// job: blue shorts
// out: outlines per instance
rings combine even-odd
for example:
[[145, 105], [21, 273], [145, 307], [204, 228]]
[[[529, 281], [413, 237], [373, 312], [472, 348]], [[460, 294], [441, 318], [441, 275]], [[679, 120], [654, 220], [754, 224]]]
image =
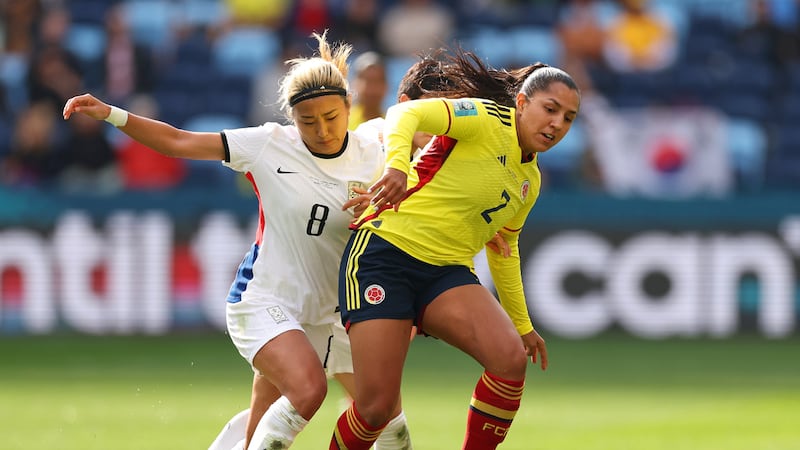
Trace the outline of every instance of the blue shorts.
[[422, 315], [426, 306], [442, 293], [453, 287], [472, 284], [480, 284], [476, 275], [469, 267], [461, 265], [438, 266], [429, 264], [414, 258], [369, 230], [358, 230], [352, 234], [344, 252], [340, 267], [339, 286], [339, 301], [343, 323], [347, 329], [353, 323], [379, 318], [400, 319], [412, 319], [420, 329]]

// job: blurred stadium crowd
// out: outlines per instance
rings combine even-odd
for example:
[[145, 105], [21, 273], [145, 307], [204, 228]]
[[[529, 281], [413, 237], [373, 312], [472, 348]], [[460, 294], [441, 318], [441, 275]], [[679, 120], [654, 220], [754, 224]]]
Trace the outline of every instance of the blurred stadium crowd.
[[144, 149], [107, 124], [79, 116], [65, 123], [59, 116], [66, 99], [88, 91], [106, 101], [183, 128], [206, 131], [285, 120], [277, 105], [277, 83], [285, 69], [284, 59], [311, 53], [310, 33], [329, 29], [331, 38], [352, 43], [357, 53], [373, 50], [384, 55], [390, 89], [384, 105], [392, 104], [397, 82], [418, 52], [452, 42], [475, 52], [496, 67], [512, 67], [538, 60], [565, 68], [578, 79], [585, 94], [582, 115], [569, 137], [541, 160], [546, 188], [629, 195], [682, 196], [724, 195], [767, 190], [800, 190], [800, 2], [791, 0], [273, 0], [3, 0], [0, 4], [0, 185], [10, 189], [29, 187], [96, 193], [198, 186], [231, 187], [234, 173], [216, 164], [170, 159]]

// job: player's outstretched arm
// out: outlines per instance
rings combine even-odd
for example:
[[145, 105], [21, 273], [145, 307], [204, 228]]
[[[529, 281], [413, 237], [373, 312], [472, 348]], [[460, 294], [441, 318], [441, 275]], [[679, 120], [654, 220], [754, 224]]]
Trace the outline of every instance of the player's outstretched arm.
[[84, 114], [96, 120], [104, 120], [119, 128], [123, 132], [135, 140], [154, 150], [167, 156], [192, 159], [213, 160], [222, 160], [226, 157], [221, 135], [217, 133], [204, 133], [192, 132], [176, 128], [166, 123], [133, 114], [119, 108], [106, 104], [90, 94], [84, 94], [69, 99], [64, 106], [63, 117], [66, 121], [75, 113]]

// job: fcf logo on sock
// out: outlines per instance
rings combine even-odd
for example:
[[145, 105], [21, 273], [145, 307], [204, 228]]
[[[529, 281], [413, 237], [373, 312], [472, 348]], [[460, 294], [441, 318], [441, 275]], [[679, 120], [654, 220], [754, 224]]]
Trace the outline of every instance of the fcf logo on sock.
[[487, 422], [483, 425], [482, 429], [483, 431], [490, 430], [494, 434], [498, 436], [505, 437], [508, 431], [508, 427], [501, 427]]

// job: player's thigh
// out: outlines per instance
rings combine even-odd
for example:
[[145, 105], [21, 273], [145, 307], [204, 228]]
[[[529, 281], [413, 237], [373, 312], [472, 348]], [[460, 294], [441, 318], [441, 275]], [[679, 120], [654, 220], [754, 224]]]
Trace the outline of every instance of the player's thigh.
[[350, 398], [354, 398], [355, 394], [355, 381], [353, 373], [338, 373], [333, 375], [333, 377], [342, 387]]
[[475, 284], [468, 284], [451, 288], [441, 293], [426, 307], [422, 321], [423, 328], [426, 333], [441, 339], [472, 356], [488, 370], [498, 375], [504, 374], [517, 376], [521, 366], [523, 373], [526, 362], [526, 353], [521, 339], [509, 317], [494, 297], [485, 287]]
[[355, 396], [360, 412], [362, 404], [367, 404], [389, 414], [398, 402], [403, 367], [410, 343], [409, 336], [412, 319], [372, 319], [352, 324], [349, 333], [352, 350], [356, 389]]
[[300, 389], [303, 383], [310, 387], [318, 387], [325, 382], [325, 377], [316, 352], [306, 336], [302, 326], [282, 304], [279, 299], [269, 298], [255, 298], [227, 304], [226, 316], [229, 335], [242, 356], [249, 362], [256, 372], [261, 374], [284, 394]]
[[287, 394], [292, 390], [318, 387], [326, 382], [325, 374], [316, 352], [303, 331], [297, 330], [290, 330], [279, 335], [263, 346], [257, 353], [254, 359], [254, 367], [283, 393]]
[[310, 325], [304, 324], [303, 327], [310, 342], [316, 351], [328, 377], [332, 377], [337, 374], [344, 373], [348, 373], [352, 374], [353, 370], [350, 344], [348, 336], [337, 314], [337, 320], [332, 323], [320, 325]]
[[253, 366], [256, 355], [265, 345], [280, 335], [293, 330], [302, 332], [303, 326], [282, 305], [279, 299], [273, 298], [253, 298], [233, 303], [228, 303], [226, 307], [226, 320], [228, 333], [234, 345], [242, 356]]

